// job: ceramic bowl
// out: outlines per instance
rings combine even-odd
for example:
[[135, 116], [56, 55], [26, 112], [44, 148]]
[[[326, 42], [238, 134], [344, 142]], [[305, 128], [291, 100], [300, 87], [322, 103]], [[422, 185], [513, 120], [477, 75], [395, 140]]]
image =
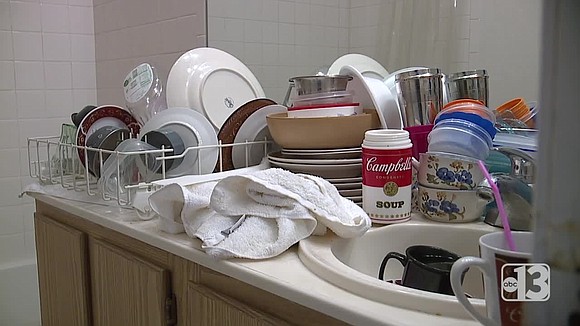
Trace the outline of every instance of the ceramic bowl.
[[438, 152], [428, 152], [420, 154], [420, 158], [418, 162], [416, 160], [413, 164], [418, 172], [418, 182], [422, 185], [439, 189], [462, 190], [473, 190], [480, 182], [484, 180], [484, 176], [478, 166], [477, 160], [467, 156]]
[[282, 113], [271, 114], [267, 116], [267, 124], [272, 137], [277, 144], [284, 148], [295, 149], [325, 149], [359, 147], [361, 145], [364, 138], [365, 131], [376, 128], [380, 126], [375, 124], [372, 114], [366, 113], [348, 116], [306, 118], [295, 118], [289, 117], [286, 112]]
[[418, 189], [418, 208], [428, 219], [440, 222], [449, 223], [458, 223], [473, 222], [481, 219], [484, 210], [487, 204], [491, 202], [493, 198], [482, 197], [478, 196], [476, 190], [455, 190], [431, 188], [419, 184]]

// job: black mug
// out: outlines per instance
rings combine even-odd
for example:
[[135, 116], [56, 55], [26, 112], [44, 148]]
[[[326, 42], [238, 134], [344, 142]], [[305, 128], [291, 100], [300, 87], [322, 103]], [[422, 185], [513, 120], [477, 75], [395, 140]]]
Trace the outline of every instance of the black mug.
[[[450, 295], [454, 295], [450, 282], [450, 271], [453, 263], [461, 257], [453, 253], [441, 248], [423, 245], [409, 246], [404, 255], [397, 252], [391, 252], [386, 255], [380, 266], [378, 279], [383, 280], [386, 266], [388, 261], [392, 258], [396, 259], [404, 266], [404, 270], [401, 282], [401, 285], [408, 287], [426, 291]], [[461, 281], [463, 282], [463, 274]]]

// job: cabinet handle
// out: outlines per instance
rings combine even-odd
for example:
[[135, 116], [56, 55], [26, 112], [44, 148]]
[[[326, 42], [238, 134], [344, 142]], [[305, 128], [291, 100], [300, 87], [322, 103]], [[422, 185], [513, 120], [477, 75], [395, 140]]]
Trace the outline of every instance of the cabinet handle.
[[170, 296], [165, 299], [165, 315], [166, 325], [170, 326], [178, 324], [177, 323], [177, 307], [175, 294], [172, 293]]

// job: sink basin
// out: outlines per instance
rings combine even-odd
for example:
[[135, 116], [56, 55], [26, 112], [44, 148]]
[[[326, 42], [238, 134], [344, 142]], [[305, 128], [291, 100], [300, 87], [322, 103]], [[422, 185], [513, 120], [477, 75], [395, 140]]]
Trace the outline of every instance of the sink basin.
[[[388, 252], [395, 251], [404, 253], [406, 248], [412, 245], [422, 244], [440, 247], [456, 253], [461, 256], [479, 256], [478, 240], [481, 235], [501, 230], [483, 223], [449, 224], [429, 221], [414, 213], [412, 219], [405, 223], [373, 228], [360, 238], [350, 239], [343, 239], [331, 234], [321, 237], [312, 236], [299, 242], [299, 256], [305, 266], [321, 278], [350, 292], [375, 301], [394, 306], [440, 315], [459, 318], [471, 318], [454, 296], [435, 293], [405, 287], [378, 279], [378, 272], [381, 261]], [[485, 316], [485, 304], [483, 290], [483, 276], [479, 270], [472, 269], [467, 272], [463, 284], [467, 294], [472, 297], [471, 302], [478, 311]], [[386, 264], [385, 280], [401, 279], [403, 268], [395, 259]]]

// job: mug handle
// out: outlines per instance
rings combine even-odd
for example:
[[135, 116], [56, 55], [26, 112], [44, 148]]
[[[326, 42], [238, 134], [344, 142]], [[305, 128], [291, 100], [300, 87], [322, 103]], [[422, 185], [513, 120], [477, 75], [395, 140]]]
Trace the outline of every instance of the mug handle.
[[491, 282], [490, 277], [492, 274], [488, 262], [480, 258], [467, 256], [459, 259], [453, 264], [450, 275], [451, 286], [455, 295], [458, 300], [464, 307], [470, 315], [485, 326], [498, 326], [498, 324], [493, 320], [478, 313], [469, 301], [462, 286], [462, 275], [466, 272], [469, 267], [475, 267], [479, 269], [484, 273], [486, 281]]
[[397, 260], [404, 266], [407, 264], [408, 259], [405, 255], [395, 252], [389, 252], [385, 257], [381, 263], [379, 270], [379, 272], [378, 279], [383, 280], [386, 265], [389, 259], [393, 258]]

